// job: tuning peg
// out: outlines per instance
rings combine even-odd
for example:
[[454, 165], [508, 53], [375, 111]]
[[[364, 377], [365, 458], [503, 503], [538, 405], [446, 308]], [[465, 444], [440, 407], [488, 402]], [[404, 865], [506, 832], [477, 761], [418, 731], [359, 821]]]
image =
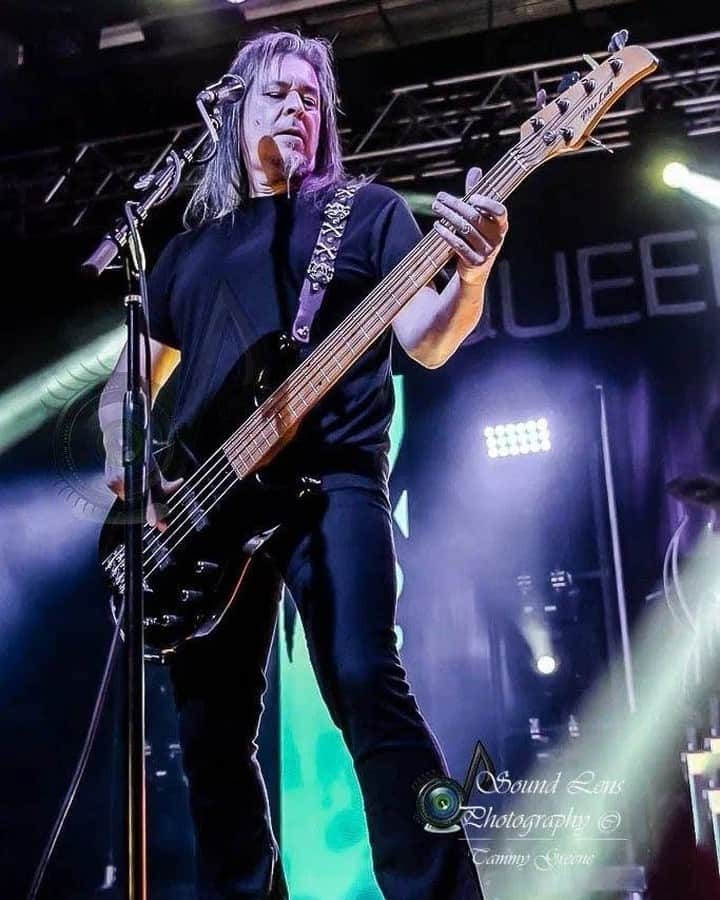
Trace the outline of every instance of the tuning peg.
[[577, 82], [580, 78], [580, 74], [576, 71], [568, 73], [563, 77], [558, 86], [558, 93], [562, 93]]
[[598, 139], [594, 137], [588, 137], [588, 143], [613, 155], [614, 150], [603, 143]]
[[541, 88], [536, 92], [535, 101], [536, 109], [539, 110], [545, 107], [547, 102], [547, 93], [545, 89]]
[[608, 48], [609, 53], [615, 53], [624, 48], [629, 38], [629, 33], [627, 29], [622, 29], [614, 33], [611, 38]]

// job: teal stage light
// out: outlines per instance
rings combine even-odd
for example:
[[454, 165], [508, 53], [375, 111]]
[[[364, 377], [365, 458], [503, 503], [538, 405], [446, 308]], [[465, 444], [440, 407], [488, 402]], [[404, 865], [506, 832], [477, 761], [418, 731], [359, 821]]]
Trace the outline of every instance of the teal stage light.
[[[280, 763], [281, 785], [281, 841], [283, 865], [291, 896], [311, 900], [381, 900], [381, 893], [374, 876], [362, 797], [352, 761], [339, 731], [332, 721], [318, 689], [300, 617], [295, 620], [296, 633], [292, 661], [284, 644], [280, 645], [281, 741]], [[396, 405], [391, 426], [390, 468], [394, 468], [403, 439], [406, 425], [403, 376], [394, 376]], [[409, 537], [408, 493], [403, 491], [392, 512], [399, 539]], [[280, 603], [277, 635], [285, 633], [284, 603]], [[398, 563], [398, 600], [402, 594], [404, 579], [402, 569]], [[396, 631], [398, 650], [406, 637], [398, 625]]]

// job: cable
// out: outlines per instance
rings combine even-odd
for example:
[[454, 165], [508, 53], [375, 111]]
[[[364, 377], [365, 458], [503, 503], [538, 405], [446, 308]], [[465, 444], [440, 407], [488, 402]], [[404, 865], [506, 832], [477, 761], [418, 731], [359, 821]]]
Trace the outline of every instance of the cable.
[[[698, 633], [697, 614], [694, 618], [686, 599], [680, 578], [678, 557], [680, 540], [689, 520], [688, 516], [684, 515], [669, 541], [663, 560], [663, 586], [666, 603], [673, 617], [680, 625], [684, 624], [683, 618], [687, 620], [696, 641], [700, 641], [703, 637]], [[698, 643], [697, 648], [692, 652], [684, 667], [683, 676], [683, 695], [688, 699], [691, 695], [689, 684], [690, 676], [694, 674], [696, 687], [700, 682], [700, 647]], [[679, 603], [683, 613], [683, 617], [679, 615], [672, 598], [673, 594]], [[670, 583], [670, 570], [672, 570], [672, 587]]]
[[675, 533], [671, 559], [673, 583], [675, 588], [675, 592], [679, 602], [694, 632], [697, 633], [697, 625], [688, 605], [680, 580], [678, 561], [678, 553], [681, 534], [688, 522], [688, 517], [685, 516]]
[[37, 896], [51, 857], [84, 773], [95, 739], [102, 712], [105, 705], [113, 668], [116, 658], [124, 610], [123, 600], [118, 617], [88, 729], [78, 762], [69, 786], [32, 881], [26, 900], [34, 900]]
[[662, 571], [663, 591], [665, 600], [668, 608], [674, 619], [680, 624], [683, 624], [671, 598], [672, 592], [670, 581], [670, 560], [674, 538], [674, 533], [668, 543], [664, 557]]
[[[686, 619], [693, 631], [697, 631], [695, 622], [684, 595], [680, 582], [678, 564], [679, 541], [689, 520], [687, 516], [683, 516], [678, 526], [671, 537], [664, 556], [662, 577], [665, 599], [669, 610], [678, 623], [682, 624], [682, 620], [675, 608], [672, 597], [677, 598]], [[672, 585], [670, 583], [670, 571], [672, 567]]]

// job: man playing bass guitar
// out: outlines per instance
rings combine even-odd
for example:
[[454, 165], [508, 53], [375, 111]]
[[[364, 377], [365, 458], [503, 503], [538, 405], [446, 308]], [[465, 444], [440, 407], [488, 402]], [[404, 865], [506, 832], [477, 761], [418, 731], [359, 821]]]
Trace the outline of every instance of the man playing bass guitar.
[[[271, 539], [267, 548], [300, 614], [321, 693], [351, 755], [363, 797], [376, 880], [386, 900], [477, 900], [483, 895], [464, 833], [431, 834], [416, 821], [414, 783], [426, 772], [448, 773], [441, 749], [414, 701], [395, 643], [395, 563], [388, 489], [388, 436], [393, 404], [390, 356], [393, 335], [412, 358], [430, 369], [444, 364], [480, 320], [488, 276], [508, 228], [506, 207], [489, 197], [475, 194], [468, 202], [440, 192], [432, 207], [440, 219], [433, 227], [457, 255], [457, 271], [440, 294], [431, 284], [420, 287], [383, 334], [306, 416], [278, 463], [287, 471], [310, 471], [322, 479], [321, 497]], [[351, 183], [343, 169], [336, 118], [337, 96], [329, 43], [279, 31], [256, 38], [241, 48], [230, 70], [248, 83], [245, 97], [226, 115], [216, 156], [206, 164], [186, 212], [186, 230], [168, 242], [149, 279], [151, 389], [153, 399], [179, 365], [172, 427], [208, 440], [214, 421], [213, 403], [248, 385], [249, 373], [258, 370], [266, 337], [286, 331], [296, 315], [305, 273], [327, 203], [340, 185]], [[277, 617], [276, 575], [258, 564], [247, 601], [235, 604], [215, 631], [180, 648], [170, 662], [197, 844], [199, 898], [210, 900], [288, 897], [256, 751], [267, 663]], [[422, 235], [405, 202], [389, 188], [365, 181], [355, 193], [330, 285], [310, 329], [307, 349], [313, 349], [412, 250]], [[124, 351], [103, 393], [99, 411], [106, 452], [106, 483], [122, 497], [121, 434], [117, 400], [125, 387]], [[148, 523], [163, 531], [163, 503], [180, 485], [157, 472], [148, 511]], [[479, 181], [480, 171], [470, 170], [467, 191]]]

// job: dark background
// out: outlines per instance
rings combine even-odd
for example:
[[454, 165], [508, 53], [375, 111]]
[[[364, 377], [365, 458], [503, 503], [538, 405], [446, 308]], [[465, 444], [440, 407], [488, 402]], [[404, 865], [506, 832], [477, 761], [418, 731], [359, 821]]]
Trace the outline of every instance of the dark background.
[[[553, 253], [564, 252], [568, 262], [573, 321], [563, 333], [530, 340], [513, 339], [503, 330], [497, 274], [491, 284], [486, 318], [478, 333], [440, 371], [425, 371], [398, 357], [396, 371], [406, 374], [407, 430], [393, 481], [394, 499], [408, 489], [411, 535], [397, 545], [406, 578], [398, 615], [405, 634], [403, 656], [421, 706], [443, 744], [452, 772], [461, 778], [476, 737], [485, 736], [494, 755], [508, 761], [529, 714], [565, 710], [557, 695], [537, 697], [519, 674], [510, 691], [514, 713], [506, 719], [493, 689], [491, 628], [513, 617], [515, 576], [557, 568], [593, 570], [598, 552], [588, 477], [596, 383], [606, 388], [630, 620], [641, 618], [658, 586], [662, 553], [679, 515], [664, 486], [673, 475], [716, 470], [720, 463], [716, 347], [720, 298], [713, 286], [706, 234], [718, 221], [717, 211], [659, 186], [654, 148], [678, 140], [670, 128], [644, 135], [641, 120], [633, 148], [611, 157], [595, 154], [555, 161], [529, 179], [509, 202], [512, 225], [503, 255], [510, 263], [518, 321], [527, 325], [551, 321], [555, 313]], [[110, 634], [103, 593], [94, 565], [95, 520], [82, 515], [56, 456], [62, 435], [55, 420], [1, 456], [0, 523], [2, 729], [0, 831], [3, 896], [20, 897], [26, 887], [79, 752]], [[27, 43], [26, 66], [5, 70], [0, 87], [0, 141], [6, 154], [191, 119], [193, 94], [222, 71], [243, 31], [236, 14], [219, 3], [208, 14], [215, 25], [204, 32], [182, 18], [158, 22], [149, 44], [104, 56], [93, 51], [93, 27], [148, 12], [144, 3], [55, 4], [34, 2], [6, 4], [0, 15], [0, 31]], [[417, 28], [377, 39], [341, 29], [337, 42], [339, 76], [348, 117], [363, 123], [384, 87], [603, 46], [614, 29], [627, 24], [638, 43], [716, 27], [712, 4], [625, 3], [563, 16], [487, 30], [476, 20], [472, 32], [429, 43]], [[81, 280], [77, 270], [107, 222], [108, 209], [75, 233], [20, 234], [10, 227], [1, 241], [4, 287], [0, 390], [9, 387], [122, 321], [122, 280], [113, 273], [97, 284]], [[114, 810], [112, 716], [107, 715], [88, 773], [53, 860], [44, 897], [88, 897], [99, 886], [117, 822]], [[648, 233], [696, 229], [698, 242], [668, 249], [667, 265], [698, 262], [698, 277], [672, 280], [667, 301], [705, 300], [706, 312], [648, 319], [641, 285], [637, 239]], [[575, 253], [581, 246], [632, 241], [633, 253], [597, 262], [599, 277], [633, 274], [636, 286], [604, 296], [607, 312], [641, 310], [637, 324], [591, 332], [582, 327]], [[168, 758], [168, 779], [153, 805], [153, 866], [158, 880], [189, 878], [187, 821], [177, 760]], [[538, 460], [489, 461], [484, 455], [483, 425], [543, 414], [559, 424], [557, 454]], [[674, 888], [686, 875], [688, 835], [678, 757], [683, 735], [675, 745], [656, 750], [670, 774], [665, 799], [680, 798], [681, 836], [657, 897], [704, 896]], [[161, 675], [150, 681], [150, 739], [164, 749], [173, 739], [173, 725]], [[100, 442], [92, 422], [90, 396], [73, 434], [83, 471], [98, 473], [102, 463]], [[720, 177], [715, 137], [683, 141], [683, 153], [697, 168]], [[150, 258], [178, 226], [180, 202], [162, 209], [146, 232]], [[588, 627], [599, 671], [605, 655], [598, 589], [587, 586]], [[646, 837], [651, 865], [666, 857], [660, 829]], [[460, 191], [460, 182], [436, 180], [426, 189]], [[479, 339], [490, 323], [497, 336]]]

